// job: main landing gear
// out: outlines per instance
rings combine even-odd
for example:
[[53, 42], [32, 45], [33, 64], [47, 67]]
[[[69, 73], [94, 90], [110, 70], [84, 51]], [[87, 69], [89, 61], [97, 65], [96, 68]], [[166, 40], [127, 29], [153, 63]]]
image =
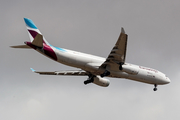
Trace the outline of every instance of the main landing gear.
[[157, 91], [157, 84], [154, 84], [154, 87], [156, 87], [152, 90]]
[[102, 77], [111, 75], [110, 74], [110, 72], [106, 70], [105, 71], [104, 73], [100, 75]]
[[120, 66], [119, 65], [119, 70], [121, 70], [121, 72], [123, 68], [122, 67], [123, 63], [120, 62], [119, 64]]
[[85, 86], [86, 85], [90, 83], [94, 82], [94, 76], [92, 75], [90, 76], [89, 77], [86, 81], [84, 81]]

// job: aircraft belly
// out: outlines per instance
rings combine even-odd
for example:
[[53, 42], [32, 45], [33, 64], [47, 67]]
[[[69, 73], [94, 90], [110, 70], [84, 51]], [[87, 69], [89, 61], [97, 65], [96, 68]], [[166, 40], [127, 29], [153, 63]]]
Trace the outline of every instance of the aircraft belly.
[[[84, 65], [86, 66], [85, 67], [84, 70], [87, 71], [92, 72], [90, 73], [95, 73], [96, 75], [100, 75], [101, 72], [99, 70], [99, 66], [103, 63], [88, 63]], [[102, 72], [103, 72], [103, 71], [102, 70]]]
[[111, 73], [110, 77], [124, 78], [128, 79], [129, 78], [129, 74], [125, 72], [117, 71], [111, 71]]

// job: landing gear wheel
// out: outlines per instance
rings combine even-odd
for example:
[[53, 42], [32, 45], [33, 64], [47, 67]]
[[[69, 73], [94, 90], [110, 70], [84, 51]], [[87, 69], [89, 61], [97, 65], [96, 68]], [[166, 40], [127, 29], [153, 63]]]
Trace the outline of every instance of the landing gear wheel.
[[155, 88], [152, 90], [157, 91], [157, 84], [154, 85]]
[[85, 86], [86, 85], [90, 83], [89, 80], [85, 80], [87, 81], [84, 81]]
[[93, 80], [88, 80], [84, 81], [84, 84], [86, 85], [93, 82]]
[[94, 82], [94, 76], [89, 76], [88, 80], [84, 81], [85, 86], [86, 85], [90, 83]]
[[157, 91], [157, 88], [152, 89], [155, 91]]
[[105, 77], [104, 73], [100, 75], [103, 79], [104, 75]]
[[104, 73], [100, 75], [102, 77], [111, 75], [110, 74], [110, 72], [106, 70], [105, 71]]
[[121, 72], [123, 68], [122, 67], [123, 63], [119, 63], [120, 67], [119, 65], [119, 70], [121, 70]]

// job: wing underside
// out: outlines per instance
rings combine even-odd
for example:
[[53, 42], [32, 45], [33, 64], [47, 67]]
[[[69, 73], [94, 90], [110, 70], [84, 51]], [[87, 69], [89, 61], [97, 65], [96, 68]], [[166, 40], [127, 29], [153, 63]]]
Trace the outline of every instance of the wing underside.
[[105, 69], [106, 69], [106, 68], [108, 65], [113, 66], [118, 64], [122, 64], [121, 65], [125, 63], [126, 54], [127, 42], [128, 35], [124, 33], [126, 32], [124, 30], [122, 27], [120, 35], [115, 45], [111, 51], [105, 62], [99, 67]]
[[38, 73], [42, 75], [66, 75], [79, 76], [85, 76], [89, 75], [89, 73], [85, 71], [81, 70], [77, 70], [67, 71], [57, 71], [51, 72], [41, 71], [37, 71], [31, 68], [32, 71], [36, 73]]

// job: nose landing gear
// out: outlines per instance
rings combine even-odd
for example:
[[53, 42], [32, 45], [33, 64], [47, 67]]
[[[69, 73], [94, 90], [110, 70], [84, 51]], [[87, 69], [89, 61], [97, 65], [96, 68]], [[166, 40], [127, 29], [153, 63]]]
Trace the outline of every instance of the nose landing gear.
[[154, 87], [156, 87], [152, 90], [157, 91], [157, 84], [154, 84]]

